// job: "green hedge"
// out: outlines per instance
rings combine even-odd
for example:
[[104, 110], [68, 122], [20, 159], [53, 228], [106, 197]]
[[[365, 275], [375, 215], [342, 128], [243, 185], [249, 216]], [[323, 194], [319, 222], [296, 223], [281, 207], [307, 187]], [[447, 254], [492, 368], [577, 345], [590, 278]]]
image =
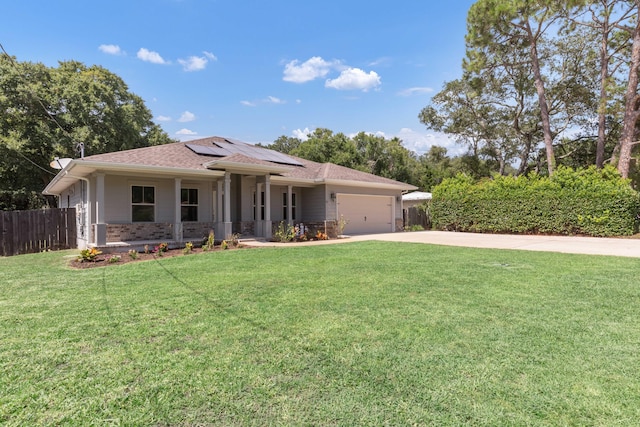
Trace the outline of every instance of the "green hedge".
[[468, 176], [462, 175], [447, 179], [433, 189], [431, 211], [434, 228], [444, 230], [495, 233], [552, 234], [581, 234], [595, 236], [609, 236], [632, 235], [637, 231], [637, 216], [640, 211], [640, 194], [632, 189], [628, 180], [622, 179], [614, 168], [610, 166], [600, 170], [592, 167], [575, 171], [569, 168], [560, 167], [551, 178], [534, 174], [524, 177], [499, 176], [477, 182]]

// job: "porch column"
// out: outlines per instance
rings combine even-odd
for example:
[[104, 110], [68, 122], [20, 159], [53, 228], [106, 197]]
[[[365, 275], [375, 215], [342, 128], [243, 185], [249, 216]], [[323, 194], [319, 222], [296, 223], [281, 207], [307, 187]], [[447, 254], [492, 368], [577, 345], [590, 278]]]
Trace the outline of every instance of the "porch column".
[[224, 181], [224, 235], [222, 236], [223, 240], [232, 235], [231, 209], [231, 172], [225, 172]]
[[181, 243], [183, 239], [183, 226], [181, 218], [181, 178], [175, 178], [174, 181], [174, 224], [173, 237], [176, 242]]
[[105, 193], [105, 174], [100, 173], [96, 175], [96, 215], [94, 227], [94, 239], [96, 246], [105, 246], [107, 239], [106, 234], [105, 211], [104, 201]]
[[264, 219], [262, 213], [262, 193], [263, 183], [256, 183], [256, 189], [255, 212], [255, 234], [260, 237], [264, 237]]
[[270, 176], [268, 173], [265, 177], [265, 218], [264, 225], [265, 223], [264, 237], [268, 239], [272, 238], [272, 233], [271, 210], [271, 203], [270, 180]]
[[287, 186], [287, 212], [288, 224], [292, 226], [294, 221], [293, 216], [293, 208], [292, 204], [293, 200], [292, 191], [292, 185]]
[[216, 201], [215, 224], [215, 236], [220, 239], [224, 239], [224, 232], [223, 203], [224, 181], [222, 180], [216, 180]]

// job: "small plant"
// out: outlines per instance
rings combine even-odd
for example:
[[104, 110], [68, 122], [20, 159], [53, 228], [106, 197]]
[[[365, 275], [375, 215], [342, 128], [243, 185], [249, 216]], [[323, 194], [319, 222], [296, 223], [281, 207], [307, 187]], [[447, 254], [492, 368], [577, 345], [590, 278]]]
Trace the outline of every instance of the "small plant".
[[193, 243], [191, 242], [187, 242], [183, 250], [183, 254], [185, 254], [186, 255], [191, 253], [193, 249]]
[[284, 243], [290, 242], [294, 239], [296, 235], [294, 227], [288, 224], [283, 221], [281, 221], [278, 226], [274, 233], [273, 238], [274, 241]]
[[316, 233], [315, 238], [318, 240], [328, 240], [328, 235], [325, 233], [319, 230]]
[[118, 255], [112, 255], [108, 260], [109, 263], [116, 263], [121, 261], [121, 257]]
[[424, 231], [424, 227], [422, 225], [418, 224], [414, 224], [405, 228], [405, 231], [415, 232], [416, 231]]
[[150, 252], [149, 246], [150, 245], [146, 244], [144, 246], [144, 252], [145, 254], [149, 254]]
[[78, 260], [82, 262], [95, 262], [98, 256], [99, 255], [103, 253], [99, 250], [95, 248], [88, 248], [80, 251], [80, 253], [78, 257]]
[[215, 242], [214, 231], [210, 230], [209, 234], [205, 242], [203, 243], [202, 248], [205, 251], [213, 250], [214, 248]]
[[343, 215], [340, 215], [340, 217], [336, 224], [337, 228], [337, 232], [338, 236], [342, 236], [344, 232], [344, 230], [349, 221], [348, 219], [345, 219]]
[[238, 233], [234, 233], [227, 237], [227, 243], [232, 247], [237, 247], [239, 244], [239, 240], [240, 236]]
[[155, 247], [154, 252], [155, 252], [160, 256], [164, 255], [162, 254], [168, 251], [168, 243], [164, 242]]
[[133, 249], [130, 249], [127, 253], [129, 257], [133, 260], [137, 259], [139, 254], [138, 254], [137, 250]]
[[221, 244], [221, 249], [224, 250], [228, 249], [228, 244], [226, 240], [223, 240]]

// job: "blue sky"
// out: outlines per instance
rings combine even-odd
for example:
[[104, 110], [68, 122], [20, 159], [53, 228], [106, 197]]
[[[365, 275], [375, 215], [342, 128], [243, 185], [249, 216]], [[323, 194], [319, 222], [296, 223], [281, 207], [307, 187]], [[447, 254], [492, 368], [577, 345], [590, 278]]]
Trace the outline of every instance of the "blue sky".
[[321, 127], [352, 136], [361, 131], [401, 138], [407, 148], [422, 154], [433, 144], [449, 147], [451, 155], [457, 150], [451, 141], [426, 129], [416, 117], [445, 82], [460, 77], [467, 12], [473, 0], [430, 1], [398, 0], [393, 2], [256, 0], [113, 0], [105, 2], [59, 0], [46, 2], [14, 1], [4, 3], [0, 15], [0, 42], [7, 52], [21, 61], [41, 62], [56, 67], [58, 60], [74, 60], [103, 66], [121, 77], [132, 92], [143, 98], [158, 124], [173, 138], [184, 140], [210, 136], [225, 136], [253, 143], [271, 143], [281, 135], [299, 136]]

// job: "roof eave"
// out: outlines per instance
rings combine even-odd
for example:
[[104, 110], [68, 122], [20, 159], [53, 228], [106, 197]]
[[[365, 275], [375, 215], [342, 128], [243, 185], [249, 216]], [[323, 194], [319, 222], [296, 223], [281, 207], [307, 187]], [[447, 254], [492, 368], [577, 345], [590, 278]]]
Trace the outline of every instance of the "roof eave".
[[247, 163], [219, 160], [215, 160], [203, 164], [203, 166], [209, 170], [213, 170], [214, 171], [219, 169], [224, 170], [230, 170], [242, 172], [248, 172], [256, 174], [281, 173], [285, 173], [290, 171], [291, 167], [275, 165], [263, 165]]
[[397, 183], [389, 183], [371, 182], [352, 180], [328, 179], [318, 179], [315, 183], [322, 183], [330, 185], [343, 185], [356, 187], [369, 188], [389, 189], [402, 191], [409, 190], [414, 190], [418, 188], [418, 187], [408, 184], [399, 182]]

